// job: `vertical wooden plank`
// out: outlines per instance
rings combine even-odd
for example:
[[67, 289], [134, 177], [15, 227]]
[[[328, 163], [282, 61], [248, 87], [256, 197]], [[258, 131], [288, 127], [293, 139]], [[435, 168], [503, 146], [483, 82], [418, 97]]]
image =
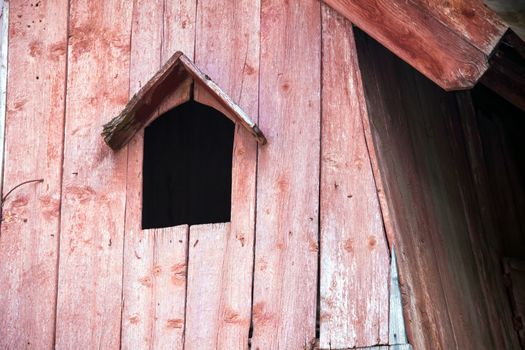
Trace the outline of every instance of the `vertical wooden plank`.
[[[253, 138], [238, 124], [235, 132], [232, 171], [231, 227], [224, 239], [226, 240], [222, 268], [219, 313], [217, 336], [215, 346], [220, 349], [247, 349], [251, 314], [254, 230], [255, 218], [255, 192], [257, 145]], [[216, 83], [237, 102], [252, 119], [257, 123], [258, 112], [259, 30], [260, 0], [245, 0], [234, 2], [227, 0], [218, 1], [199, 1], [197, 12], [196, 51], [195, 63], [213, 78]], [[214, 101], [200, 87], [196, 85], [195, 100], [216, 107]], [[211, 254], [202, 248], [198, 251], [203, 254]], [[225, 17], [231, 20], [224, 21]]]
[[[151, 347], [155, 311], [154, 292], [150, 275], [152, 266], [154, 245], [153, 231], [142, 231], [141, 223], [142, 213], [142, 180], [143, 148], [143, 131], [139, 131], [128, 145], [125, 231], [124, 236], [123, 297], [123, 307], [121, 333], [121, 349], [133, 349], [137, 347], [147, 349]], [[130, 84], [129, 97], [133, 96], [156, 72], [161, 67], [161, 52], [163, 29], [163, 0], [154, 1], [135, 1], [132, 16], [130, 71]]]
[[[161, 63], [164, 64], [176, 51], [181, 51], [189, 58], [193, 60], [195, 48], [195, 30], [197, 0], [179, 0], [175, 1], [164, 1], [163, 16], [163, 30], [161, 52]], [[165, 97], [163, 102], [159, 108], [159, 115], [180, 104], [189, 100], [192, 80], [189, 79], [184, 82], [187, 88], [172, 93]]]
[[8, 72], [7, 68], [8, 60], [8, 41], [9, 33], [8, 35], [9, 23], [9, 2], [5, 2], [2, 0], [0, 3], [0, 20], [1, 24], [0, 31], [0, 193], [2, 193], [3, 179], [4, 152], [5, 130], [6, 105], [7, 85], [7, 76]]
[[366, 110], [351, 23], [327, 6], [323, 4], [323, 37], [321, 168], [320, 224], [321, 246], [320, 286], [321, 292], [320, 347], [338, 349], [388, 344], [389, 300], [389, 253], [375, 184], [361, 119]]
[[230, 231], [230, 223], [223, 224], [209, 224], [190, 226], [190, 232], [188, 257], [186, 326], [184, 346], [184, 350], [218, 349], [218, 329], [222, 283], [222, 279], [224, 259], [224, 254], [226, 247], [226, 238]]
[[118, 113], [128, 100], [131, 15], [132, 2], [117, 0], [92, 1], [88, 2], [72, 0], [70, 4], [70, 23], [69, 64], [65, 139], [61, 234], [56, 335], [56, 348], [95, 348], [114, 349], [119, 347], [120, 339], [123, 245], [126, 175], [126, 152], [113, 153], [104, 143], [100, 135], [101, 125]]
[[[181, 50], [192, 57], [194, 44], [195, 0], [184, 0], [169, 2], [161, 0], [154, 1], [136, 1], [134, 5], [133, 14], [130, 79], [130, 96], [137, 92], [156, 72], [167, 59], [177, 50]], [[128, 148], [126, 204], [126, 223], [124, 245], [124, 269], [123, 292], [124, 305], [122, 331], [122, 347], [128, 349], [139, 347], [147, 348], [151, 346], [152, 328], [151, 322], [156, 309], [154, 299], [155, 295], [149, 290], [143, 294], [137, 295], [136, 282], [136, 269], [140, 269], [142, 262], [135, 255], [135, 250], [140, 250], [145, 241], [152, 242], [151, 234], [142, 231], [141, 221], [142, 217], [142, 177], [143, 155], [143, 131], [139, 131], [130, 142]], [[169, 96], [164, 102], [178, 104], [177, 97]], [[137, 322], [134, 317], [137, 312], [141, 313], [145, 319]], [[181, 102], [185, 98], [178, 96]], [[159, 106], [161, 112], [164, 106]], [[186, 237], [183, 242], [188, 242]]]
[[164, 15], [163, 38], [161, 50], [161, 56], [163, 64], [177, 51], [181, 51], [190, 59], [194, 59], [195, 44], [196, 0], [180, 0], [176, 1], [164, 1]]
[[155, 263], [152, 269], [155, 283], [155, 310], [152, 348], [161, 350], [166, 349], [183, 349], [186, 291], [188, 233], [189, 229], [187, 225], [177, 227], [154, 230], [155, 243], [154, 248]]
[[188, 225], [183, 225], [169, 228], [146, 230], [141, 232], [141, 239], [135, 239], [133, 248], [132, 257], [126, 257], [124, 273], [124, 305], [122, 325], [122, 349], [182, 349], [183, 341], [186, 282], [186, 269]]
[[253, 319], [254, 326], [252, 342], [252, 349], [301, 349], [315, 337], [318, 255], [318, 221], [320, 142], [320, 3], [316, 1], [286, 2], [270, 0], [261, 3], [261, 42], [259, 124], [268, 139], [268, 146], [259, 148], [257, 188], [256, 260], [255, 265]]
[[153, 339], [154, 310], [155, 306], [154, 301], [154, 293], [152, 277], [152, 271], [154, 256], [154, 249], [155, 241], [153, 232], [143, 231], [136, 232], [128, 231], [125, 240], [125, 245], [123, 275], [123, 293], [122, 291], [123, 304], [121, 333], [121, 348], [125, 350], [137, 348], [149, 349]]
[[[38, 7], [27, 1], [15, 1], [3, 2], [6, 7], [9, 3], [9, 61], [5, 145], [5, 166], [3, 184], [4, 194], [25, 180], [44, 179], [42, 184], [27, 184], [11, 194], [3, 206], [0, 246], [0, 328], [0, 349], [51, 349], [53, 345], [55, 318], [57, 260], [62, 159], [64, 108], [66, 73], [67, 25], [68, 0], [53, 0], [39, 3]], [[3, 32], [8, 19], [3, 12]], [[2, 59], [2, 70], [5, 71], [5, 55]], [[8, 43], [2, 38], [2, 46]], [[3, 90], [2, 100], [6, 97]]]

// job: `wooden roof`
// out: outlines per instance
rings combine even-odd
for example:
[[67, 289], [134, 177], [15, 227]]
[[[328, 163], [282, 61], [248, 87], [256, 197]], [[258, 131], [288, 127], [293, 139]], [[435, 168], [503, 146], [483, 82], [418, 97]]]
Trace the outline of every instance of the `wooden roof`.
[[[192, 84], [186, 83], [190, 80], [202, 86], [220, 105], [234, 122], [238, 123], [251, 133], [259, 143], [266, 144], [266, 138], [260, 129], [238, 105], [216, 84], [179, 50], [162, 67], [132, 98], [118, 116], [104, 125], [102, 134], [106, 143], [114, 150], [118, 150], [127, 144], [139, 130], [146, 126], [158, 116], [157, 109], [161, 102], [175, 90], [192, 88]], [[178, 104], [185, 102], [183, 98]], [[185, 99], [189, 99], [189, 93]]]

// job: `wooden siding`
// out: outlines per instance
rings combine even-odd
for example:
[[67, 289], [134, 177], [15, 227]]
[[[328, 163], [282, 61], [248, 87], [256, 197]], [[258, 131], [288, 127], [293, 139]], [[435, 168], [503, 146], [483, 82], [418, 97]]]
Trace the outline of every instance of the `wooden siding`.
[[[45, 182], [28, 184], [14, 192], [4, 204], [0, 241], [0, 285], [9, 287], [0, 296], [0, 348], [68, 349], [72, 348], [137, 349], [283, 349], [346, 348], [409, 349], [407, 344], [394, 344], [389, 321], [389, 245], [397, 244], [403, 301], [408, 310], [409, 339], [421, 349], [446, 348], [444, 338], [461, 349], [511, 347], [506, 321], [495, 322], [497, 308], [488, 306], [489, 289], [499, 281], [494, 274], [486, 278], [473, 262], [489, 265], [495, 261], [483, 261], [482, 247], [470, 243], [460, 231], [474, 237], [480, 225], [470, 206], [474, 197], [469, 178], [438, 172], [430, 194], [423, 190], [436, 164], [424, 157], [425, 142], [415, 130], [419, 127], [444, 138], [429, 149], [437, 158], [452, 154], [446, 164], [467, 173], [454, 122], [440, 120], [439, 108], [457, 108], [452, 98], [413, 72], [397, 67], [390, 57], [380, 64], [371, 59], [385, 52], [363, 49], [373, 57], [360, 66], [378, 65], [402, 77], [370, 71], [362, 77], [373, 82], [374, 104], [366, 105], [351, 23], [319, 1], [246, 0], [106, 1], [52, 0], [46, 2], [11, 0], [4, 192], [22, 181], [43, 178]], [[236, 127], [232, 171], [232, 214], [230, 223], [147, 230], [141, 228], [143, 135], [141, 130], [124, 149], [114, 153], [102, 142], [102, 125], [110, 120], [178, 49], [194, 61], [259, 124], [269, 143], [260, 147], [245, 129]], [[421, 89], [437, 112], [412, 124], [403, 116], [415, 114], [394, 102], [407, 95], [418, 96]], [[154, 117], [192, 97], [189, 87], [172, 94], [153, 113]], [[195, 87], [194, 98], [228, 114], [205, 90]], [[387, 103], [394, 103], [392, 118], [402, 118], [382, 129], [391, 114], [374, 114]], [[453, 252], [447, 252], [439, 234], [446, 232]], [[452, 211], [440, 211], [439, 201], [453, 202]], [[476, 338], [468, 345], [464, 336], [470, 328]], [[415, 84], [402, 91], [398, 88], [405, 80]], [[458, 227], [443, 225], [437, 220], [459, 222]], [[452, 145], [443, 144], [452, 133]], [[392, 138], [378, 137], [380, 130]], [[458, 309], [464, 319], [450, 311]], [[390, 156], [402, 160], [396, 165]]]

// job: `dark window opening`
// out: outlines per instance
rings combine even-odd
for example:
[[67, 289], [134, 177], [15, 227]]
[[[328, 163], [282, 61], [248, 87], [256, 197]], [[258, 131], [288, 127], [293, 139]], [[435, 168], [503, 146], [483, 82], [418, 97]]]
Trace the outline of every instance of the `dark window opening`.
[[190, 101], [165, 113], [145, 129], [144, 141], [142, 229], [169, 227], [184, 224], [190, 225], [225, 222], [230, 221], [231, 209], [231, 182], [234, 123], [217, 110], [193, 101]]

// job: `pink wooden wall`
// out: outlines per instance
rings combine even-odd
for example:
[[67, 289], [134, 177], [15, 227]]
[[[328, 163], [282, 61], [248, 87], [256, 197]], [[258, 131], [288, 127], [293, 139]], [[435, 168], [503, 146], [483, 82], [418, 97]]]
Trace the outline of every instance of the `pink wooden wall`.
[[[0, 349], [128, 348], [247, 349], [252, 324], [252, 349], [302, 349], [315, 343], [317, 317], [321, 348], [348, 348], [388, 344], [388, 284], [390, 259], [374, 174], [377, 175], [351, 24], [316, 0], [295, 1], [225, 0], [130, 1], [120, 0], [12, 0], [10, 4], [9, 48], [4, 193], [22, 181], [43, 178], [44, 182], [25, 185], [12, 194], [4, 204], [0, 248]], [[260, 148], [243, 129], [235, 129], [231, 223], [142, 231], [140, 225], [142, 138], [140, 134], [124, 149], [115, 153], [102, 142], [101, 128], [176, 50], [181, 50], [198, 64], [260, 125], [269, 142]], [[211, 103], [205, 93], [197, 91], [195, 99]]]

